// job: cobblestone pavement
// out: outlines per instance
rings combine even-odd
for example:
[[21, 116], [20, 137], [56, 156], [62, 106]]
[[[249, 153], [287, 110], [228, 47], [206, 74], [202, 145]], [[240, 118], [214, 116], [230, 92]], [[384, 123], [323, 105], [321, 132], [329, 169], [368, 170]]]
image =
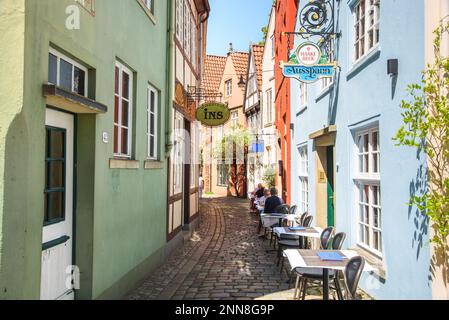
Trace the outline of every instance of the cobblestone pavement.
[[[126, 298], [134, 300], [150, 300], [159, 299], [170, 300], [246, 300], [253, 299], [284, 300], [293, 298], [293, 290], [289, 288], [287, 273], [281, 274], [276, 264], [276, 252], [267, 252], [268, 242], [258, 238], [257, 233], [258, 220], [256, 216], [248, 212], [248, 201], [232, 198], [213, 198], [202, 200], [199, 228], [190, 240], [183, 246], [174, 251], [168, 260]], [[308, 293], [308, 299], [319, 298], [320, 294], [319, 290], [311, 288]]]

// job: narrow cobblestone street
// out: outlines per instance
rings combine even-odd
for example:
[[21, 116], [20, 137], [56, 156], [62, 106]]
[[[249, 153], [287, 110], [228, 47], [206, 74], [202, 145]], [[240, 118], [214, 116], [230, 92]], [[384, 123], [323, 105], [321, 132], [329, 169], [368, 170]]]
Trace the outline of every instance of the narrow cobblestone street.
[[177, 300], [186, 299], [223, 299], [232, 300], [264, 298], [268, 299], [274, 294], [281, 299], [292, 298], [293, 293], [288, 287], [286, 274], [281, 275], [276, 264], [276, 252], [266, 252], [268, 241], [264, 243], [256, 234], [258, 223], [257, 217], [248, 213], [248, 201], [232, 198], [203, 199], [202, 206], [200, 227], [189, 242], [183, 247], [175, 251], [164, 265], [157, 270], [136, 290], [129, 295], [128, 299], [173, 299]]
[[[175, 250], [164, 264], [156, 270], [135, 290], [127, 295], [127, 299], [132, 300], [248, 300], [252, 299], [261, 300], [293, 300], [294, 288], [289, 288], [288, 277], [286, 271], [281, 274], [277, 262], [276, 252], [269, 245], [269, 241], [265, 241], [257, 236], [258, 220], [257, 216], [249, 213], [248, 208], [248, 201], [235, 198], [208, 198], [202, 200], [200, 223], [199, 228], [185, 245]], [[306, 300], [322, 300], [322, 292], [319, 286], [308, 286]], [[358, 298], [362, 300], [371, 300], [371, 298], [359, 289]], [[286, 260], [286, 270], [290, 266]]]

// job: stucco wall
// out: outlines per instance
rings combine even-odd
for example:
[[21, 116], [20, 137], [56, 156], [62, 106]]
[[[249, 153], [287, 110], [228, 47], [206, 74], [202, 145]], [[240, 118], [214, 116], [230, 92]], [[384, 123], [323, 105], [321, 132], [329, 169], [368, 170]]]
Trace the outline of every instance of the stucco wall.
[[[23, 74], [18, 67], [14, 90], [20, 92], [20, 85], [24, 82], [23, 109], [9, 128], [6, 143], [6, 170], [4, 211], [7, 219], [11, 219], [4, 237], [11, 238], [2, 252], [2, 260], [7, 261], [5, 278], [9, 281], [1, 283], [8, 289], [6, 295], [2, 287], [1, 294], [8, 298], [39, 298], [42, 227], [44, 203], [42, 193], [44, 182], [44, 172], [45, 100], [42, 95], [42, 84], [48, 80], [48, 52], [50, 43], [95, 70], [95, 99], [108, 106], [109, 112], [103, 115], [78, 117], [77, 149], [78, 173], [76, 215], [77, 219], [76, 246], [76, 262], [81, 268], [81, 289], [78, 293], [78, 298], [97, 298], [121, 280], [125, 279], [138, 266], [154, 258], [165, 244], [166, 232], [166, 197], [161, 195], [167, 189], [166, 166], [164, 155], [165, 137], [165, 126], [166, 58], [167, 2], [159, 2], [155, 8], [156, 25], [152, 23], [136, 0], [97, 0], [95, 18], [81, 8], [81, 29], [69, 30], [65, 28], [67, 6], [76, 4], [71, 0], [27, 0], [26, 5], [26, 19], [22, 15], [17, 27], [16, 35], [20, 35], [25, 24], [25, 47], [18, 41], [4, 40], [15, 44], [5, 59], [14, 63], [25, 52], [24, 81], [19, 81]], [[138, 170], [109, 169], [109, 159], [113, 157], [114, 64], [117, 57], [136, 72], [134, 79], [134, 158], [140, 162]], [[148, 82], [160, 90], [159, 152], [163, 169], [144, 170], [143, 161], [146, 157], [146, 107]], [[108, 292], [109, 297], [119, 297], [132, 283], [126, 281], [120, 287]], [[104, 144], [101, 139], [103, 132], [108, 132], [110, 139], [110, 144]], [[18, 106], [11, 106], [11, 113], [21, 110]], [[15, 257], [9, 254], [13, 247], [18, 251]], [[2, 19], [1, 23], [7, 23], [7, 28], [11, 31], [11, 24]], [[135, 273], [131, 281], [138, 281]]]
[[[386, 273], [385, 280], [380, 281], [375, 277], [364, 275], [359, 286], [378, 299], [431, 299], [431, 290], [429, 282], [429, 247], [427, 229], [427, 220], [416, 209], [408, 206], [411, 193], [420, 191], [425, 184], [425, 177], [417, 178], [426, 170], [426, 160], [422, 156], [418, 157], [415, 150], [410, 148], [397, 147], [392, 139], [402, 122], [400, 101], [407, 98], [406, 88], [408, 84], [419, 82], [424, 65], [424, 0], [404, 1], [381, 1], [380, 40], [379, 50], [356, 71], [351, 73], [353, 50], [352, 40], [353, 18], [347, 1], [341, 1], [338, 22], [342, 35], [339, 42], [339, 50], [338, 63], [341, 68], [334, 117], [335, 122], [329, 122], [329, 99], [333, 93], [322, 93], [317, 84], [310, 85], [308, 92], [309, 97], [306, 110], [299, 110], [299, 86], [297, 82], [292, 82], [292, 118], [294, 122], [294, 142], [292, 146], [307, 142], [309, 154], [309, 211], [313, 214], [322, 216], [323, 212], [317, 212], [317, 178], [316, 165], [317, 157], [313, 143], [309, 138], [310, 134], [330, 124], [336, 123], [337, 127], [335, 154], [336, 170], [335, 185], [336, 199], [335, 214], [337, 232], [344, 231], [348, 234], [344, 247], [356, 247], [358, 239], [357, 232], [356, 194], [353, 180], [356, 166], [354, 159], [355, 147], [353, 133], [367, 125], [378, 123], [380, 131], [382, 228], [383, 236], [383, 265]], [[292, 160], [293, 203], [297, 203], [299, 199], [298, 163]], [[399, 76], [393, 80], [387, 73], [387, 59], [399, 59]], [[294, 148], [291, 159], [298, 159], [298, 150]]]

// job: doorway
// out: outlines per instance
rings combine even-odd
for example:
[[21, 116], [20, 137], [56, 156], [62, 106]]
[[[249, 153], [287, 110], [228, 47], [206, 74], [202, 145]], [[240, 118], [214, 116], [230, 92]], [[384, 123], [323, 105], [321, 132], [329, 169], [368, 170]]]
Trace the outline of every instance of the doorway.
[[74, 179], [74, 118], [72, 114], [57, 111], [47, 108], [45, 126], [45, 163], [44, 214], [41, 266], [41, 289], [40, 296], [42, 300], [74, 300], [74, 293], [72, 286], [73, 244], [73, 219]]
[[335, 215], [334, 206], [334, 147], [329, 145], [326, 149], [327, 165], [326, 171], [327, 181], [327, 226], [331, 227], [335, 227], [335, 220], [334, 213]]
[[186, 119], [184, 119], [184, 126], [186, 134], [184, 153], [184, 184], [183, 188], [184, 192], [183, 191], [184, 213], [184, 218], [183, 220], [184, 226], [188, 226], [190, 223], [190, 196], [191, 174], [191, 161], [192, 157], [191, 156], [192, 152], [191, 147], [192, 140], [191, 135], [191, 126], [190, 122]]

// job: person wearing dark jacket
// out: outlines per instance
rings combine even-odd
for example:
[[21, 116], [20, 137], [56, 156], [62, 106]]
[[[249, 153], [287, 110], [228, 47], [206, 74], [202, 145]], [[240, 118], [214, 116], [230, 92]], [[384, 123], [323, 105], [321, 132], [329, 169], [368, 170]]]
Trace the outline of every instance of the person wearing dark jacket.
[[278, 192], [276, 188], [271, 188], [270, 193], [271, 191], [271, 198], [270, 196], [267, 200], [266, 198], [264, 209], [264, 213], [276, 213], [275, 210], [278, 206], [283, 204], [283, 203], [282, 199], [277, 196], [278, 194]]

